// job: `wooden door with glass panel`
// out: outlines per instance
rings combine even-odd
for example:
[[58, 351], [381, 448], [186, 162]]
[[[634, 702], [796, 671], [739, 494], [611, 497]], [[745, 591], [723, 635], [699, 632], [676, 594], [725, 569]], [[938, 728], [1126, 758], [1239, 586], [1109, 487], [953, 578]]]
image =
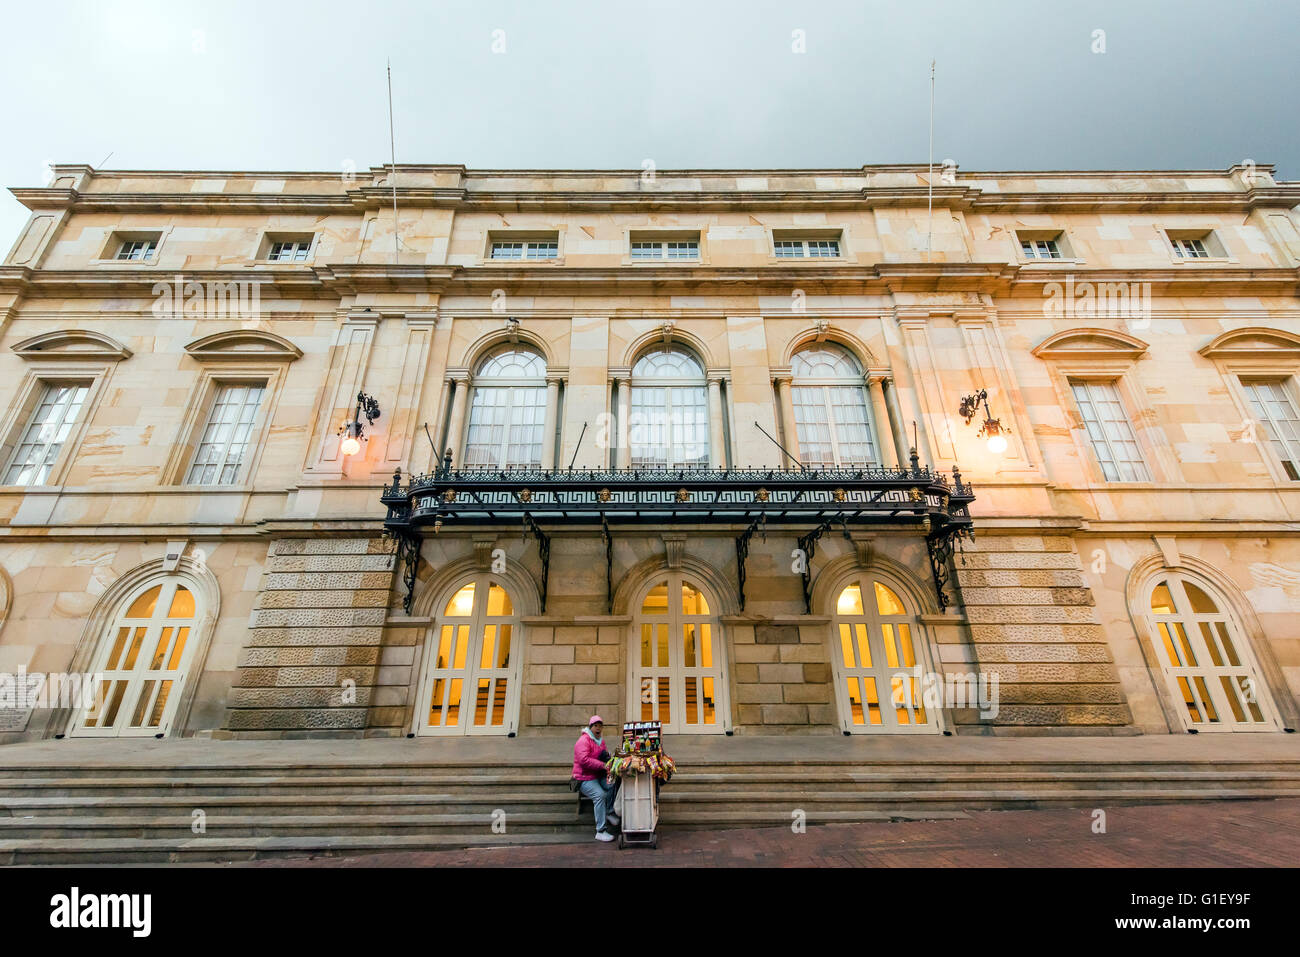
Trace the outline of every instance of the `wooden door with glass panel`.
[[721, 628], [704, 593], [679, 575], [669, 574], [652, 585], [644, 597], [633, 625], [633, 646], [630, 650], [629, 714], [633, 720], [662, 722], [664, 733], [722, 733], [730, 727]]
[[443, 607], [427, 642], [425, 673], [417, 713], [417, 734], [507, 734], [516, 730], [518, 706], [518, 669], [515, 664], [522, 641], [522, 626], [506, 589], [485, 574], [457, 588]]
[[1170, 575], [1156, 582], [1151, 594], [1150, 610], [1155, 642], [1162, 661], [1164, 674], [1179, 708], [1184, 728], [1200, 731], [1274, 731], [1282, 727], [1266, 687], [1261, 680], [1249, 646], [1235, 621], [1204, 588], [1179, 575]]
[[133, 596], [111, 626], [91, 670], [97, 679], [93, 705], [77, 714], [70, 732], [75, 735], [106, 736], [162, 736], [170, 730], [179, 702], [194, 643], [192, 634], [197, 625], [195, 597], [180, 578], [174, 578], [148, 586]]
[[931, 671], [919, 623], [910, 615], [895, 589], [870, 575], [864, 573], [848, 583], [838, 594], [833, 628], [839, 710], [843, 729], [851, 732], [930, 733], [940, 731], [938, 709], [925, 706], [923, 682], [918, 678]]

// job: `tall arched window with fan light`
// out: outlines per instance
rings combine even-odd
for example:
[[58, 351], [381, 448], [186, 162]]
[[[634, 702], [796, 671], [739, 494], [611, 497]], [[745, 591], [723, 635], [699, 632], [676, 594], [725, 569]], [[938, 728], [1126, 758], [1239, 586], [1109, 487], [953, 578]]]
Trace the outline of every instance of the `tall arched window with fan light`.
[[791, 399], [793, 407], [800, 460], [805, 466], [867, 466], [879, 464], [863, 370], [854, 356], [846, 349], [832, 343], [817, 343], [800, 350], [791, 359]]
[[546, 361], [538, 352], [515, 346], [511, 346], [492, 353], [483, 360], [473, 378], [473, 389], [463, 461], [467, 467], [492, 468], [538, 467], [542, 464], [546, 413]]

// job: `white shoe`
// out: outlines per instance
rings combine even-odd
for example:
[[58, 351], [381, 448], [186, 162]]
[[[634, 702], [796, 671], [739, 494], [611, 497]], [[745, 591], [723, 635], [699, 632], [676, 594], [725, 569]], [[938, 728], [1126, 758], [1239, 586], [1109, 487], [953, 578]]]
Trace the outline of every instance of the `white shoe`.
[[614, 835], [604, 831], [600, 831], [595, 834], [596, 841], [609, 842], [615, 840]]

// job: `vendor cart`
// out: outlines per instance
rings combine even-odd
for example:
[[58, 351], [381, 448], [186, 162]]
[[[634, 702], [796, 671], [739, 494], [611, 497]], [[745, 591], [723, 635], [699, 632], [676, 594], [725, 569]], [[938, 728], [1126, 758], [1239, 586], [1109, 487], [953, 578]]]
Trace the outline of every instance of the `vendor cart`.
[[624, 724], [622, 745], [611, 762], [611, 769], [617, 769], [620, 785], [615, 801], [615, 812], [621, 820], [620, 849], [632, 846], [657, 847], [657, 828], [659, 817], [658, 798], [660, 785], [671, 776], [675, 765], [661, 749], [661, 724], [657, 722], [635, 722]]

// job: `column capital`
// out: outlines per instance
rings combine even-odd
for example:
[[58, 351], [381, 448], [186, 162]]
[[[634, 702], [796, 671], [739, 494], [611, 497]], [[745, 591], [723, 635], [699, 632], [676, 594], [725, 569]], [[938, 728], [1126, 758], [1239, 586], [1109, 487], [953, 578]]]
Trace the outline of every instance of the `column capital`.
[[470, 378], [469, 369], [458, 368], [456, 369], [448, 369], [445, 374], [445, 381], [452, 384], [460, 383], [464, 384], [469, 382]]
[[793, 378], [792, 369], [788, 366], [782, 367], [772, 367], [770, 371], [772, 383], [791, 382]]
[[612, 367], [608, 369], [608, 377], [610, 381], [620, 383], [628, 381], [631, 376], [631, 371], [629, 367]]
[[545, 378], [547, 385], [564, 385], [567, 381], [567, 373], [552, 372], [548, 372]]
[[709, 384], [718, 384], [724, 382], [729, 381], [730, 377], [729, 373], [725, 371], [715, 370], [706, 373], [706, 379]]

